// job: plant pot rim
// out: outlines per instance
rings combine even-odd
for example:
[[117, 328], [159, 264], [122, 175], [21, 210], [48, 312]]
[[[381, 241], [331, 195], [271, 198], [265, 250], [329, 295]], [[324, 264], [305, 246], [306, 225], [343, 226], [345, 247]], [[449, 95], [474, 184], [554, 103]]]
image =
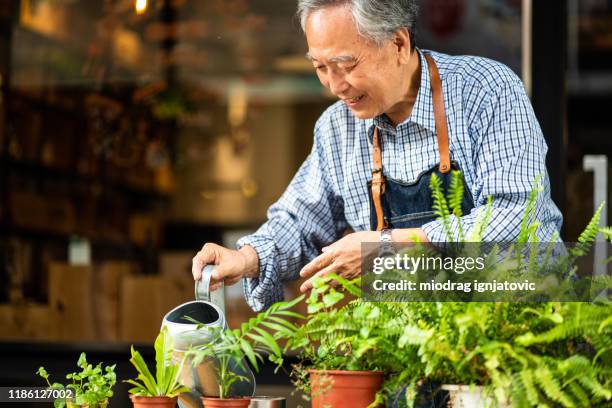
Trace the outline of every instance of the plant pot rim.
[[178, 397], [158, 396], [140, 396], [132, 394], [130, 394], [130, 398], [132, 401], [135, 400], [147, 400], [151, 401], [156, 400], [160, 401], [167, 400], [176, 400], [179, 398]]
[[353, 376], [371, 375], [380, 376], [384, 375], [384, 371], [378, 370], [352, 371], [354, 370], [327, 370], [309, 369], [306, 371], [310, 374], [317, 374], [340, 375], [344, 375], [348, 376], [355, 375]]
[[203, 400], [219, 400], [223, 401], [224, 400], [245, 400], [245, 399], [249, 400], [253, 398], [254, 397], [247, 396], [233, 397], [225, 398], [221, 399], [220, 397], [210, 396], [201, 396], [200, 398]]

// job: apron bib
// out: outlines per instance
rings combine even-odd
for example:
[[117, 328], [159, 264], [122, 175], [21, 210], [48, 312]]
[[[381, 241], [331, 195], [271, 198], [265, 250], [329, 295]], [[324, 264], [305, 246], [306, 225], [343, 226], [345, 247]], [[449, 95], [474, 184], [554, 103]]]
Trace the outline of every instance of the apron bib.
[[[437, 141], [440, 163], [419, 175], [416, 181], [408, 183], [385, 176], [382, 164], [381, 143], [377, 127], [374, 128], [373, 143], [373, 164], [372, 179], [368, 184], [370, 207], [370, 225], [372, 230], [381, 230], [385, 228], [418, 228], [436, 218], [433, 208], [433, 200], [429, 186], [432, 175], [436, 174], [441, 181], [443, 190], [446, 195], [450, 185], [451, 177], [451, 170], [460, 170], [458, 163], [450, 161], [449, 143], [441, 81], [435, 62], [430, 55], [425, 54], [429, 69], [435, 120]], [[472, 196], [466, 187], [462, 203], [463, 214], [469, 213], [474, 207]]]

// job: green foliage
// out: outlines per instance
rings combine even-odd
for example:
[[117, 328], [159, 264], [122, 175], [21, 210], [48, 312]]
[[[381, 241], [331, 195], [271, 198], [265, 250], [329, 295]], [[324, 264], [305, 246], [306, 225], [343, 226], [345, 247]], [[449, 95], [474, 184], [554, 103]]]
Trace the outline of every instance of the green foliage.
[[609, 241], [612, 242], [612, 227], [604, 227], [606, 228], [601, 228], [600, 231], [605, 238]]
[[520, 231], [517, 240], [517, 244], [524, 244], [528, 242], [532, 242], [537, 241], [537, 236], [535, 233], [540, 224], [536, 220], [534, 212], [535, 208], [535, 204], [538, 196], [543, 190], [543, 186], [541, 182], [542, 175], [536, 176], [535, 187], [530, 193], [522, 219]]
[[184, 392], [191, 391], [187, 387], [180, 385], [179, 378], [184, 362], [184, 358], [179, 364], [174, 364], [172, 360], [173, 348], [172, 339], [168, 332], [167, 328], [163, 327], [156, 339], [154, 344], [156, 365], [156, 374], [154, 378], [146, 363], [139, 352], [131, 345], [131, 356], [130, 361], [137, 371], [138, 375], [136, 379], [131, 379], [124, 381], [134, 386], [128, 391], [134, 395], [146, 397], [175, 397]]
[[212, 339], [208, 343], [194, 347], [186, 352], [186, 356], [191, 357], [194, 366], [201, 364], [205, 360], [216, 358], [220, 399], [231, 398], [231, 386], [237, 381], [249, 381], [246, 377], [240, 375], [230, 369], [232, 364], [244, 368], [244, 358], [245, 356], [257, 372], [260, 363], [264, 361], [264, 355], [267, 355], [269, 360], [277, 365], [277, 370], [282, 364], [283, 360], [282, 356], [283, 350], [279, 344], [280, 340], [289, 339], [298, 327], [287, 319], [292, 318], [302, 319], [303, 316], [290, 310], [305, 298], [301, 296], [289, 302], [278, 302], [241, 325], [239, 329], [225, 329], [220, 327], [210, 328], [199, 326], [200, 330], [212, 331]]
[[[461, 205], [463, 200], [464, 190], [465, 190], [464, 185], [462, 181], [462, 175], [460, 171], [453, 171], [451, 175], [451, 181], [449, 189], [448, 198], [448, 202], [453, 215], [459, 220], [463, 214]], [[458, 222], [458, 238], [459, 242], [465, 242], [465, 236], [462, 224]]]
[[[453, 233], [448, 202], [442, 189], [442, 183], [439, 177], [435, 173], [431, 175], [430, 184], [430, 188], [432, 192], [433, 204], [433, 209], [438, 218], [442, 223], [443, 228], [449, 242], [455, 242], [457, 239]], [[459, 186], [455, 184], [455, 192], [459, 191]], [[450, 200], [454, 200], [452, 196]], [[459, 181], [461, 185], [463, 184]]]
[[[314, 281], [312, 290], [307, 300], [308, 314], [305, 322], [293, 332], [287, 345], [289, 349], [300, 351], [300, 359], [304, 362], [293, 367], [292, 378], [294, 385], [306, 394], [311, 392], [307, 369], [326, 370], [349, 370], [353, 371], [374, 370], [382, 370], [386, 372], [397, 372], [404, 370], [405, 374], [413, 377], [417, 376], [422, 366], [416, 353], [398, 353], [398, 343], [404, 332], [404, 328], [408, 320], [408, 316], [396, 313], [396, 305], [392, 303], [375, 303], [363, 301], [361, 295], [360, 280], [349, 281], [335, 274], [330, 274]], [[389, 392], [383, 391], [378, 394], [374, 405], [385, 401]], [[392, 389], [397, 380], [385, 383], [386, 388]]]
[[[511, 303], [507, 302], [366, 302], [361, 299], [360, 280], [349, 281], [333, 274], [316, 280], [307, 302], [308, 314], [306, 321], [294, 333], [288, 346], [301, 351], [302, 363], [294, 367], [293, 378], [299, 389], [309, 391], [307, 369], [383, 370], [388, 377], [374, 404], [383, 403], [393, 394], [404, 387], [407, 406], [412, 405], [418, 384], [424, 380], [451, 384], [482, 385], [494, 404], [510, 403], [515, 407], [587, 407], [610, 403], [612, 395], [612, 307], [607, 299], [592, 303], [564, 302]], [[493, 245], [484, 262], [491, 278], [508, 279], [518, 271], [534, 276], [546, 274], [554, 278], [569, 271], [570, 278], [575, 271], [574, 261], [589, 252], [598, 231], [612, 241], [612, 228], [598, 229], [601, 206], [579, 238], [578, 246], [567, 253], [553, 254], [554, 245], [550, 242], [543, 255], [535, 251], [539, 224], [535, 212], [538, 195], [543, 189], [539, 177], [527, 200], [516, 245], [500, 248]], [[460, 245], [465, 239], [460, 220], [463, 187], [459, 173], [453, 173], [447, 198], [443, 193], [440, 179], [433, 175], [431, 182], [434, 209], [449, 240], [455, 241], [453, 226], [457, 222]], [[489, 196], [486, 208], [479, 210], [466, 242], [482, 242], [485, 230], [492, 220], [493, 200]], [[550, 294], [564, 293], [572, 289], [572, 279], [550, 279]], [[610, 276], [598, 279], [604, 289], [611, 286]], [[524, 262], [524, 255], [529, 255], [529, 262]]]
[[[102, 362], [95, 366], [87, 362], [86, 353], [81, 353], [78, 360], [77, 365], [81, 370], [80, 371], [67, 374], [66, 379], [71, 380], [71, 383], [65, 386], [60, 383], [51, 383], [50, 376], [43, 366], [38, 369], [37, 374], [45, 380], [51, 389], [69, 389], [73, 391], [74, 399], [73, 397], [72, 402], [77, 405], [87, 405], [93, 408], [105, 402], [113, 395], [112, 388], [116, 382], [115, 365], [102, 367]], [[56, 400], [53, 407], [62, 408], [66, 405], [66, 400]]]
[[[603, 322], [610, 312], [609, 304], [581, 303], [538, 303], [532, 304], [499, 302], [501, 303], [439, 303], [429, 311], [429, 320], [425, 326], [427, 335], [411, 336], [411, 340], [420, 346], [418, 352], [426, 366], [425, 373], [427, 377], [441, 383], [478, 384], [486, 386], [496, 402], [502, 404], [511, 401], [514, 407], [525, 407], [544, 404], [551, 406], [557, 404], [566, 407], [586, 407], [583, 401], [588, 400], [592, 403], [609, 400], [612, 395], [609, 376], [612, 340], [612, 328], [606, 327], [600, 330]], [[406, 313], [412, 312], [412, 304], [405, 304]]]
[[[584, 231], [579, 236], [577, 245], [570, 252], [573, 260], [579, 257], [585, 256], [589, 251], [594, 242], [596, 237], [600, 230], [598, 226], [601, 216], [602, 211], [605, 206], [605, 201], [599, 207], [591, 219]], [[605, 229], [602, 231], [605, 232]]]
[[[485, 386], [495, 402], [501, 404], [511, 402], [514, 407], [547, 406], [586, 407], [608, 402], [612, 397], [612, 323], [610, 302], [606, 300], [590, 303], [567, 302], [515, 303], [502, 302], [494, 303], [396, 303], [394, 316], [409, 316], [404, 327], [404, 334], [397, 343], [399, 349], [409, 345], [417, 348], [416, 352], [425, 368], [416, 379], [402, 370], [393, 374], [398, 378], [404, 378], [399, 383], [409, 384], [409, 390], [414, 388], [415, 381], [425, 378], [441, 383], [476, 384]], [[598, 232], [611, 240], [612, 228], [597, 229], [603, 206], [602, 203], [578, 240], [578, 245], [565, 256], [550, 257], [554, 246], [550, 243], [543, 258], [539, 257], [532, 242], [537, 241], [537, 230], [540, 225], [535, 216], [535, 202], [543, 188], [538, 177], [527, 202], [518, 238], [519, 249], [511, 247], [509, 253], [515, 253], [515, 262], [490, 262], [491, 257], [498, 259], [499, 254], [492, 250], [486, 267], [491, 271], [524, 268], [530, 274], [575, 271], [573, 261], [589, 252]], [[431, 188], [435, 204], [434, 208], [450, 239], [451, 220], [439, 181], [432, 179]], [[486, 209], [479, 214], [468, 240], [472, 242], [481, 242], [484, 231], [491, 218], [491, 197]], [[449, 192], [448, 201], [456, 209], [459, 189], [456, 184]], [[525, 266], [521, 265], [525, 247], [530, 251], [530, 262]], [[599, 278], [603, 288], [610, 288], [610, 277]], [[558, 293], [567, 289], [562, 282]]]
[[467, 239], [467, 242], [482, 242], [485, 230], [490, 221], [492, 214], [492, 197], [489, 196], [487, 200], [487, 204], [484, 209], [479, 209], [476, 218], [475, 222], [473, 226]]

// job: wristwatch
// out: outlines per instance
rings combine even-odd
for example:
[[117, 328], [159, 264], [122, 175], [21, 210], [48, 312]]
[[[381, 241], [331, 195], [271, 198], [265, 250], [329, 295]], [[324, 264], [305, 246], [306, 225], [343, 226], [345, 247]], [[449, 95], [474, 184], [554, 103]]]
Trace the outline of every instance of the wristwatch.
[[386, 229], [382, 229], [380, 235], [380, 242], [392, 242], [392, 230], [390, 229], [384, 228]]
[[392, 236], [392, 229], [382, 229], [380, 235], [380, 243], [379, 256], [387, 256], [395, 254], [395, 249], [393, 245]]

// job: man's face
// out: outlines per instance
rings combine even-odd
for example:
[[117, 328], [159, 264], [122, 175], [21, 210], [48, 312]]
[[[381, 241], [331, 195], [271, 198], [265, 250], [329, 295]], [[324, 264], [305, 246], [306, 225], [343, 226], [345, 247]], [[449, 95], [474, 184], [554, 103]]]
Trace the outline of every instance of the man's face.
[[309, 49], [308, 55], [312, 61], [321, 83], [346, 104], [359, 119], [372, 118], [383, 113], [388, 113], [399, 109], [408, 87], [409, 79], [406, 74], [406, 67], [410, 59], [409, 44], [398, 45], [394, 38], [379, 46], [359, 35], [351, 16], [350, 12], [346, 6], [331, 6], [316, 11], [309, 15], [304, 28]]

